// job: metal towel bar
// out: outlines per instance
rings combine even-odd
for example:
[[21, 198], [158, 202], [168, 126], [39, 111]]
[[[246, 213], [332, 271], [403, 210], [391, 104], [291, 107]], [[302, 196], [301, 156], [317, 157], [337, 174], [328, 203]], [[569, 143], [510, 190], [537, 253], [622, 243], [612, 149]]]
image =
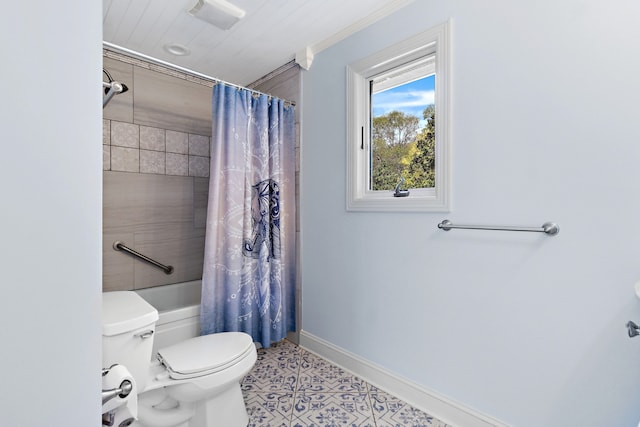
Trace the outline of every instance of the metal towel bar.
[[160, 263], [124, 245], [122, 242], [117, 241], [113, 243], [113, 249], [118, 251], [122, 250], [151, 264], [158, 268], [162, 269], [166, 274], [171, 274], [174, 270], [173, 266], [168, 266]]
[[438, 224], [438, 228], [447, 231], [455, 228], [462, 229], [494, 230], [501, 231], [512, 231], [535, 232], [540, 232], [552, 236], [559, 234], [559, 227], [556, 223], [546, 222], [540, 227], [531, 227], [509, 226], [494, 226], [472, 225], [455, 225], [449, 220], [445, 219]]

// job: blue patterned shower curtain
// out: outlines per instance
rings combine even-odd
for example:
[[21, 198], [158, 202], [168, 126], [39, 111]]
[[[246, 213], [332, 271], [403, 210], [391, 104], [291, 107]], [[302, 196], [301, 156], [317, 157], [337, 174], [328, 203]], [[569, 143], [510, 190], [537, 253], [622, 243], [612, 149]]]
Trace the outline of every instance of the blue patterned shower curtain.
[[213, 115], [210, 180], [202, 287], [201, 317], [203, 334], [231, 331], [246, 332], [265, 347], [284, 338], [288, 331], [295, 330], [295, 184], [294, 106], [284, 107], [284, 101], [264, 95], [257, 96], [248, 90], [219, 84], [213, 88]]

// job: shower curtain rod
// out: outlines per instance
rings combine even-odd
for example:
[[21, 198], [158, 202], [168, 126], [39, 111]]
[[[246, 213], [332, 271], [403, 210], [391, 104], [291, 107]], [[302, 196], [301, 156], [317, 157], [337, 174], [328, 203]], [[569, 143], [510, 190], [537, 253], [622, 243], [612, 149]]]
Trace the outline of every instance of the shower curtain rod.
[[[240, 89], [247, 90], [255, 94], [260, 96], [264, 95], [270, 98], [277, 98], [275, 96], [242, 86], [219, 79], [164, 61], [146, 55], [114, 44], [109, 42], [103, 41], [103, 47], [109, 50], [149, 62], [177, 71], [183, 72], [217, 84], [222, 84]], [[283, 102], [292, 106], [296, 105], [295, 101], [283, 100]]]

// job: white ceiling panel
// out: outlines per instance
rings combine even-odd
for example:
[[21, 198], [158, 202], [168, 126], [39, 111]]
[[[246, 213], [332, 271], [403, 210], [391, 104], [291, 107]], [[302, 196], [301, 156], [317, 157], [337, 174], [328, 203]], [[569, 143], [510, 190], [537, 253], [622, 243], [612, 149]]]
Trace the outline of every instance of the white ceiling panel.
[[[247, 13], [245, 17], [229, 30], [222, 30], [187, 14], [189, 10], [196, 4], [197, 0], [103, 0], [103, 41], [123, 48], [216, 78], [240, 85], [247, 85], [295, 58], [296, 53], [308, 48], [314, 54], [342, 38], [405, 6], [412, 0], [229, 0]], [[185, 56], [175, 56], [164, 50], [167, 44], [179, 44], [190, 50], [190, 54]]]

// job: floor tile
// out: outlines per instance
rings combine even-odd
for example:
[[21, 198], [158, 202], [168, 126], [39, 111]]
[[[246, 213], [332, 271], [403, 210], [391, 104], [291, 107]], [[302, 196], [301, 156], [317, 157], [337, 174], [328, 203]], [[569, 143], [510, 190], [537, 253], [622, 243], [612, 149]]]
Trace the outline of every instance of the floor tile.
[[340, 426], [361, 427], [375, 427], [367, 393], [312, 393], [297, 393], [293, 410], [292, 427], [336, 427]]
[[302, 356], [299, 376], [298, 381], [298, 390], [303, 391], [326, 392], [367, 392], [366, 383], [361, 379], [353, 375], [317, 356], [311, 353], [305, 352]]
[[370, 385], [370, 391], [369, 395], [371, 399], [373, 414], [376, 422], [378, 426], [394, 427], [403, 427], [407, 426], [414, 427], [450, 427], [428, 414], [414, 408], [405, 402], [387, 393]]
[[282, 393], [287, 392], [293, 393], [296, 388], [298, 376], [298, 369], [281, 368], [276, 364], [269, 361], [265, 361], [257, 365], [243, 380], [241, 386], [243, 391], [254, 391], [271, 392], [275, 393], [280, 392]]
[[289, 427], [293, 404], [293, 394], [265, 393], [245, 393], [245, 402], [250, 421], [247, 427]]
[[242, 387], [243, 391], [251, 391], [292, 393], [296, 390], [299, 371], [299, 364], [300, 350], [297, 346], [285, 340], [272, 346], [268, 349], [258, 349], [258, 359], [252, 371], [242, 380]]

